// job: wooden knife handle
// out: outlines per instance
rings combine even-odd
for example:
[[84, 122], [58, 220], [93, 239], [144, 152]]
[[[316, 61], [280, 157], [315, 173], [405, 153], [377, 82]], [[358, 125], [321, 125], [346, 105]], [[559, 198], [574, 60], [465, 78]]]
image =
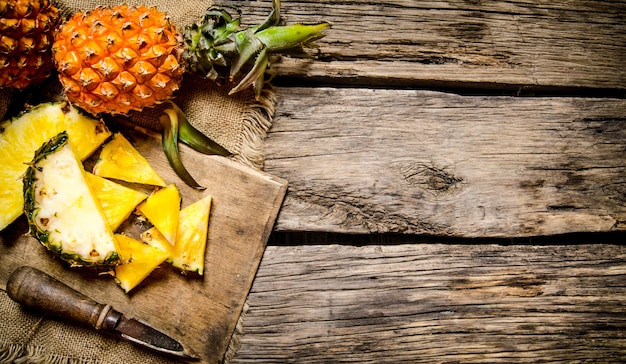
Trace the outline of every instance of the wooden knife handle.
[[98, 329], [112, 330], [121, 316], [119, 312], [112, 309], [110, 305], [101, 304], [73, 289], [45, 273], [32, 267], [23, 266], [16, 269], [8, 279], [6, 290], [9, 297], [15, 301], [26, 307], [50, 314], [59, 318], [66, 319], [79, 323], [88, 325]]

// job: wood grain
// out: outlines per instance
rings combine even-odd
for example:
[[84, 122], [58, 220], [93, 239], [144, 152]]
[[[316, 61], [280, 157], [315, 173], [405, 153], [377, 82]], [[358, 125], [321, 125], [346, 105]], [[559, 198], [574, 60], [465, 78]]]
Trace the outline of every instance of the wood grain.
[[[100, 303], [109, 304], [127, 316], [141, 319], [172, 336], [201, 358], [201, 363], [217, 363], [223, 360], [262, 256], [287, 187], [286, 181], [221, 157], [203, 155], [181, 145], [182, 156], [190, 171], [207, 190], [203, 191], [194, 190], [180, 181], [168, 164], [158, 139], [144, 133], [126, 129], [127, 137], [168, 183], [175, 183], [180, 190], [184, 207], [209, 193], [213, 198], [208, 235], [204, 275], [183, 275], [165, 264], [127, 295], [110, 276], [84, 269], [70, 268], [54, 257], [35, 239], [22, 235], [28, 231], [24, 220], [19, 220], [0, 234], [0, 284], [4, 285], [9, 275], [19, 266], [30, 265], [47, 273]], [[122, 227], [122, 232], [136, 237], [146, 226], [132, 219]], [[125, 362], [123, 351], [117, 359], [118, 362]], [[77, 352], [73, 355], [79, 357], [83, 353]], [[80, 348], [67, 348], [74, 351]]]
[[266, 171], [290, 180], [290, 187], [275, 228], [279, 231], [318, 231], [356, 233], [402, 233], [473, 237], [509, 237], [557, 234], [580, 231], [603, 231], [624, 230], [626, 218], [626, 165], [624, 161], [626, 146], [626, 101], [619, 99], [585, 98], [534, 98], [461, 96], [448, 93], [407, 90], [312, 88], [278, 88], [280, 102], [273, 127], [265, 143]]
[[[603, 88], [625, 90], [626, 86], [626, 9], [626, 1], [575, 1], [561, 2], [516, 0], [504, 1], [458, 0], [436, 1], [388, 0], [371, 1], [325, 0], [319, 1], [283, 0], [282, 14], [288, 22], [328, 20], [334, 24], [326, 37], [316, 42], [320, 47], [307, 52], [310, 57], [286, 57], [272, 66], [279, 75], [297, 78], [305, 82], [311, 81], [404, 86], [438, 86], [523, 89], [560, 88]], [[269, 12], [270, 2], [252, 2], [240, 0], [231, 2], [242, 8], [247, 22], [258, 22]]]
[[593, 362], [612, 363], [623, 362], [626, 357], [626, 310], [623, 303], [626, 298], [626, 247], [612, 244], [609, 238], [601, 245], [595, 240], [575, 245], [500, 245], [485, 241], [475, 244], [453, 243], [397, 244], [357, 246], [327, 244], [323, 245], [268, 246], [249, 297], [250, 308], [245, 317], [242, 344], [232, 364], [277, 362], [288, 363], [480, 363]]

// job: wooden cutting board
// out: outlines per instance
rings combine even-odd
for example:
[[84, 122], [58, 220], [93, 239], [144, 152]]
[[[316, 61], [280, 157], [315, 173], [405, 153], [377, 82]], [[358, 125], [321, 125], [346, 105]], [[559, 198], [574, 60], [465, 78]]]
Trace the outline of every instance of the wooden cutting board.
[[[10, 274], [19, 266], [30, 265], [42, 270], [101, 303], [108, 303], [129, 317], [136, 317], [165, 332], [181, 342], [188, 349], [198, 355], [203, 363], [216, 363], [223, 360], [264, 251], [287, 188], [287, 181], [247, 167], [223, 157], [202, 155], [181, 144], [181, 153], [184, 163], [199, 183], [206, 187], [205, 191], [194, 190], [179, 179], [170, 167], [161, 148], [159, 136], [136, 130], [125, 130], [124, 133], [138, 150], [146, 157], [166, 181], [175, 183], [181, 192], [183, 207], [210, 193], [213, 198], [210, 219], [204, 276], [182, 275], [166, 264], [156, 271], [129, 294], [125, 294], [110, 276], [101, 276], [76, 268], [70, 268], [54, 257], [34, 239], [23, 235], [28, 230], [23, 217], [0, 234], [0, 287], [4, 287]], [[127, 224], [121, 228], [132, 235], [137, 233], [137, 224]]]

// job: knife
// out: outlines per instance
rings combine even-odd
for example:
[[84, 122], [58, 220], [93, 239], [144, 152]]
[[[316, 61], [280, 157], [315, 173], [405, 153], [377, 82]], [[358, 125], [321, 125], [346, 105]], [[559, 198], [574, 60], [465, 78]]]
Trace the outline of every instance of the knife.
[[113, 309], [111, 305], [99, 303], [68, 286], [47, 274], [35, 268], [27, 266], [23, 266], [16, 269], [9, 278], [6, 287], [6, 292], [10, 298], [26, 307], [50, 314], [56, 317], [88, 325], [96, 329], [111, 332], [124, 339], [157, 352], [188, 360], [197, 360], [198, 358], [187, 353], [179, 342], [165, 334], [134, 318], [126, 318], [119, 312]]

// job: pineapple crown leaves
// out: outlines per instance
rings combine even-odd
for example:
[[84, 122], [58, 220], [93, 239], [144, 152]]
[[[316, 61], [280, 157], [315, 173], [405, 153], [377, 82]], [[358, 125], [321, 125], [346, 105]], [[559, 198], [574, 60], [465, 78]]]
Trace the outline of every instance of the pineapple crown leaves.
[[188, 62], [191, 71], [200, 73], [210, 79], [217, 81], [223, 77], [226, 69], [230, 68], [228, 77], [231, 81], [237, 76], [246, 64], [251, 64], [250, 70], [229, 93], [232, 94], [243, 90], [253, 85], [258, 99], [264, 80], [264, 75], [269, 65], [269, 58], [270, 54], [293, 49], [304, 46], [324, 36], [322, 33], [332, 25], [328, 22], [322, 22], [314, 24], [299, 24], [279, 25], [281, 19], [280, 14], [280, 0], [273, 0], [273, 8], [271, 12], [261, 25], [240, 29], [241, 17], [234, 17], [224, 8], [212, 7], [206, 11], [201, 21], [187, 28], [185, 35], [186, 52], [182, 55]]

